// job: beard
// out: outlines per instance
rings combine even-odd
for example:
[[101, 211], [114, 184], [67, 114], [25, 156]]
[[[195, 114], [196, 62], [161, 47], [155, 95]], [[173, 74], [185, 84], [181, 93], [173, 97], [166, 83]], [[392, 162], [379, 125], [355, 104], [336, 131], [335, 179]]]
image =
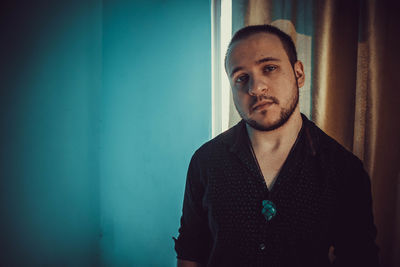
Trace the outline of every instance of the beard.
[[[296, 81], [295, 88], [295, 93], [292, 99], [288, 108], [282, 108], [280, 114], [279, 119], [269, 125], [263, 125], [254, 120], [249, 118], [240, 112], [239, 113], [239, 114], [244, 121], [251, 127], [257, 130], [262, 131], [272, 131], [280, 127], [286, 123], [290, 118], [294, 112], [298, 104], [299, 100], [299, 88]], [[270, 96], [261, 96], [260, 99], [265, 99], [272, 100], [275, 104], [279, 104], [279, 100], [274, 97]], [[268, 111], [264, 110], [262, 114], [266, 114]]]

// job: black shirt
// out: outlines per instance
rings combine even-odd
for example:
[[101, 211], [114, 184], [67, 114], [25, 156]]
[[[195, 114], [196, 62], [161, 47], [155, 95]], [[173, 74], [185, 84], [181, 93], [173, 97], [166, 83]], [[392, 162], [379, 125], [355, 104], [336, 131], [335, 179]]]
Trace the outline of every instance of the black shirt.
[[[179, 236], [175, 241], [175, 248], [178, 258], [197, 262], [209, 266], [329, 266], [328, 249], [334, 245], [336, 258], [333, 266], [378, 266], [378, 249], [375, 243], [376, 229], [373, 221], [370, 182], [360, 160], [323, 132], [303, 115], [303, 125], [297, 139], [276, 180], [272, 190], [268, 190], [249, 145], [249, 140], [244, 121], [206, 143], [196, 151], [191, 160], [188, 171]], [[263, 200], [270, 200], [275, 204], [277, 213], [269, 222], [261, 212]]]

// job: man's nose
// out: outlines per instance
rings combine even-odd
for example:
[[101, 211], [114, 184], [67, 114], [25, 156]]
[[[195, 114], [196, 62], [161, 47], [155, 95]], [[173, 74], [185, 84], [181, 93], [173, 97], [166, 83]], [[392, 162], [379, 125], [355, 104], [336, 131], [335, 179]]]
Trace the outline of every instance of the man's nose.
[[258, 78], [254, 78], [250, 80], [249, 86], [248, 93], [253, 96], [264, 94], [268, 91], [268, 86], [266, 81], [264, 80], [266, 79]]

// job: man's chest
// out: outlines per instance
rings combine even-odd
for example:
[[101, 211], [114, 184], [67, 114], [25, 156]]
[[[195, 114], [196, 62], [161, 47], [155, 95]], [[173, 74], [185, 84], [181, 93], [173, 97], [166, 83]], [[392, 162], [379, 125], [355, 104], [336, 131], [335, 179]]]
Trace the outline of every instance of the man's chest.
[[271, 200], [276, 206], [277, 212], [271, 224], [280, 229], [285, 229], [285, 235], [295, 238], [311, 238], [314, 234], [330, 227], [330, 223], [335, 215], [335, 204], [337, 200], [337, 193], [335, 188], [324, 175], [314, 161], [301, 164], [285, 165], [278, 177], [272, 191], [268, 190], [262, 177], [256, 175], [256, 170], [251, 170], [239, 162], [235, 162], [231, 165], [209, 172], [208, 183], [204, 203], [206, 204], [209, 220], [213, 225], [212, 229], [219, 229], [221, 235], [239, 235], [257, 238], [258, 235], [264, 236], [265, 231], [272, 231], [262, 213], [262, 201], [266, 199]]
[[287, 157], [288, 153], [279, 153], [271, 155], [263, 154], [259, 154], [256, 156], [258, 165], [261, 173], [268, 188], [271, 188], [277, 177]]

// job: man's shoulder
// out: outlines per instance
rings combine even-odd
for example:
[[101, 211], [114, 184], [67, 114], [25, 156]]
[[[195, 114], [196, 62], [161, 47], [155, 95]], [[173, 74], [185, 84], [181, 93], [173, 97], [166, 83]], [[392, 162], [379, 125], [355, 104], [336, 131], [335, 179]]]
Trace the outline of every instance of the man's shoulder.
[[317, 154], [324, 160], [332, 163], [336, 163], [336, 165], [347, 165], [345, 166], [354, 165], [362, 165], [361, 160], [349, 150], [333, 138], [326, 133], [311, 121], [309, 121], [308, 126], [312, 140], [316, 143]]
[[208, 158], [212, 155], [218, 156], [225, 155], [235, 143], [242, 126], [240, 121], [239, 123], [225, 131], [216, 136], [210, 140], [206, 142], [197, 149], [192, 157], [199, 158], [203, 158], [207, 157]]

